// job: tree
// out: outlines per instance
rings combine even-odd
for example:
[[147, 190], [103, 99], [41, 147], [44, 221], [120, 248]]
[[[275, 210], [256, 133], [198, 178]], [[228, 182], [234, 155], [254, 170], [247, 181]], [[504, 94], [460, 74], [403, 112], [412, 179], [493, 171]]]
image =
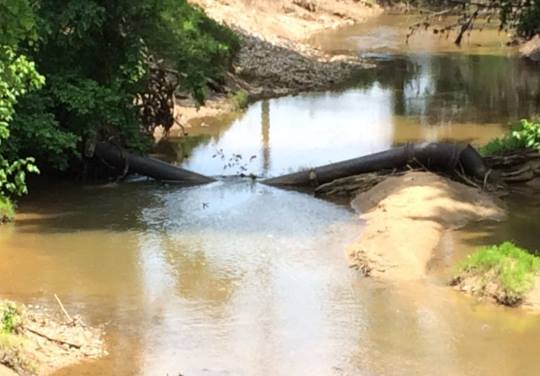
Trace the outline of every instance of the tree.
[[[430, 29], [435, 33], [448, 34], [454, 30], [458, 31], [455, 41], [456, 44], [460, 44], [464, 35], [472, 30], [480, 18], [488, 22], [494, 18], [498, 21], [500, 30], [513, 31], [519, 37], [527, 40], [540, 33], [540, 2], [533, 0], [445, 0], [441, 1], [423, 0], [416, 0], [415, 5], [426, 5], [437, 10], [427, 12], [423, 20], [411, 26], [410, 35], [420, 29]], [[457, 16], [457, 20], [449, 23], [441, 23], [436, 21], [447, 16]]]
[[45, 168], [66, 169], [80, 158], [85, 140], [112, 139], [125, 146], [142, 151], [148, 146], [153, 128], [157, 125], [171, 126], [173, 121], [171, 103], [156, 111], [159, 96], [171, 98], [178, 85], [192, 92], [197, 99], [202, 100], [208, 79], [221, 81], [238, 46], [235, 34], [211, 20], [184, 0], [70, 0], [60, 2], [56, 0], [36, 0], [35, 4], [36, 38], [26, 38], [21, 45], [22, 50], [35, 61], [38, 71], [46, 77], [46, 83], [41, 90], [26, 95], [18, 103], [11, 127], [12, 137], [4, 152], [13, 158], [32, 153]]
[[[34, 159], [30, 157], [24, 158], [8, 159], [3, 153], [4, 148], [10, 137], [10, 126], [15, 112], [14, 108], [19, 98], [31, 90], [41, 87], [44, 82], [44, 77], [38, 74], [33, 63], [25, 56], [17, 52], [20, 41], [25, 37], [29, 42], [35, 37], [34, 30], [34, 20], [32, 10], [27, 0], [0, 0], [0, 203], [5, 205], [9, 196], [26, 194], [27, 190], [26, 185], [26, 172], [37, 172], [37, 167], [33, 164]], [[0, 212], [0, 217], [4, 216]]]

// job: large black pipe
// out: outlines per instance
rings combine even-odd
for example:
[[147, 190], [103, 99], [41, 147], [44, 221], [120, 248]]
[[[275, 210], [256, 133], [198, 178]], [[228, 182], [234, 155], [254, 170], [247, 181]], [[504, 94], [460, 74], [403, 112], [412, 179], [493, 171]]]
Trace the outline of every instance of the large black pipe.
[[128, 172], [135, 173], [162, 181], [167, 181], [193, 185], [209, 183], [216, 180], [212, 178], [189, 171], [159, 160], [130, 153], [113, 144], [105, 142], [98, 142], [95, 146], [94, 156], [98, 158], [120, 170], [127, 169]]
[[446, 143], [423, 143], [421, 144], [410, 144], [369, 155], [340, 162], [330, 164], [298, 172], [280, 176], [264, 180], [263, 183], [270, 185], [283, 186], [317, 186], [341, 178], [364, 173], [404, 168], [408, 165], [418, 165], [436, 171], [454, 172], [461, 166], [466, 174], [478, 179], [483, 179], [487, 171], [482, 158], [472, 146]]

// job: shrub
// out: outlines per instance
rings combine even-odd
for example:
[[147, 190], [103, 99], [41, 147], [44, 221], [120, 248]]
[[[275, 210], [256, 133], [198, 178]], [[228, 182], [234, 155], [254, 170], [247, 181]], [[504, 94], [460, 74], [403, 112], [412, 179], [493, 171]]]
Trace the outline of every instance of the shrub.
[[249, 98], [247, 92], [243, 91], [244, 90], [239, 90], [232, 95], [231, 100], [232, 104], [236, 110], [240, 110], [246, 108], [249, 102]]
[[16, 305], [14, 303], [7, 301], [0, 301], [0, 333], [11, 334], [15, 332], [21, 324], [21, 317]]
[[513, 151], [523, 149], [528, 149], [540, 151], [540, 121], [531, 121], [523, 119], [507, 134], [501, 138], [496, 138], [480, 148], [481, 154], [486, 155], [504, 154]]
[[0, 223], [11, 221], [13, 218], [15, 213], [14, 211], [14, 207], [10, 199], [0, 196]]

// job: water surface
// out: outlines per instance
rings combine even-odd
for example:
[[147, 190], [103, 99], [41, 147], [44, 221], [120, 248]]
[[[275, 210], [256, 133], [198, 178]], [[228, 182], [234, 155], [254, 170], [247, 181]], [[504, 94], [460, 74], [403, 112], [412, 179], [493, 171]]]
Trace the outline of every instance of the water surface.
[[[538, 375], [539, 316], [479, 302], [445, 287], [450, 265], [477, 245], [509, 237], [531, 248], [538, 248], [538, 223], [531, 221], [539, 207], [537, 202], [513, 200], [510, 220], [500, 226], [472, 228], [458, 237], [445, 237], [435, 258], [428, 281], [395, 285], [366, 280], [347, 268], [343, 249], [359, 235], [362, 225], [350, 208], [297, 192], [266, 187], [248, 178], [228, 177], [207, 186], [186, 188], [141, 182], [92, 187], [57, 184], [38, 189], [20, 205], [17, 222], [0, 228], [0, 296], [59, 310], [52, 296], [58, 293], [70, 313], [78, 313], [91, 325], [105, 325], [110, 356], [60, 371], [59, 375], [346, 375]], [[190, 130], [192, 137], [175, 143], [184, 166], [204, 174], [221, 176], [242, 174], [271, 175], [378, 151], [406, 141], [455, 140], [480, 143], [502, 132], [508, 123], [538, 110], [538, 72], [508, 56], [497, 34], [460, 50], [431, 37], [406, 50], [401, 40], [407, 19], [385, 16], [367, 24], [320, 36], [316, 42], [331, 52], [354, 52], [379, 60], [379, 68], [358, 75], [347, 89], [263, 101], [250, 106], [244, 113], [222, 119], [205, 119]]]
[[[460, 141], [480, 145], [508, 130], [509, 124], [525, 117], [535, 116], [540, 110], [540, 72], [536, 67], [514, 57], [514, 50], [505, 47], [506, 38], [495, 30], [489, 29], [473, 34], [459, 48], [448, 39], [424, 33], [417, 34], [406, 44], [407, 26], [415, 19], [402, 16], [382, 16], [360, 25], [325, 33], [313, 39], [313, 43], [330, 53], [356, 54], [376, 62], [377, 68], [363, 71], [353, 78], [347, 87], [340, 90], [306, 94], [262, 101], [251, 105], [244, 113], [216, 119], [205, 119], [194, 122], [189, 130], [192, 137], [178, 142], [179, 154], [188, 157], [183, 164], [189, 169], [214, 175], [254, 174], [261, 176], [273, 176], [304, 168], [355, 157], [387, 149], [397, 144], [425, 141]], [[242, 159], [229, 165], [234, 153], [242, 155]]]

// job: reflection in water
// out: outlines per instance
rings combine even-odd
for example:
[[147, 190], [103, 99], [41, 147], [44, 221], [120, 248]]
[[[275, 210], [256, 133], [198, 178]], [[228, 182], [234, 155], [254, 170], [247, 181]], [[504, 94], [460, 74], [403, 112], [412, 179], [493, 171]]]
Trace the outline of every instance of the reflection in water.
[[268, 175], [269, 170], [271, 165], [270, 156], [270, 147], [271, 149], [270, 140], [270, 104], [268, 100], [263, 100], [261, 104], [261, 119], [262, 141], [262, 170], [264, 175]]
[[[327, 33], [315, 40], [323, 49], [363, 53], [375, 50], [378, 67], [360, 72], [348, 88], [337, 91], [317, 93], [267, 100], [251, 105], [241, 117], [234, 119], [214, 119], [208, 128], [194, 127], [189, 133], [195, 136], [202, 133], [212, 138], [207, 142], [194, 147], [190, 159], [183, 164], [187, 168], [210, 175], [232, 175], [246, 172], [239, 168], [223, 168], [226, 161], [211, 157], [221, 148], [227, 156], [237, 152], [245, 156], [262, 155], [262, 163], [247, 163], [247, 172], [265, 176], [276, 175], [307, 167], [350, 158], [383, 150], [397, 144], [422, 141], [459, 141], [480, 144], [502, 133], [509, 122], [534, 115], [540, 110], [540, 71], [524, 62], [505, 55], [508, 50], [500, 44], [500, 38], [493, 30], [480, 33], [459, 49], [450, 42], [433, 36], [419, 35], [420, 40], [407, 46], [403, 44], [406, 29], [403, 17], [385, 16], [371, 24], [356, 26]], [[359, 35], [370, 34], [370, 28], [382, 28], [383, 32], [372, 34], [366, 46], [357, 41]], [[189, 138], [178, 142], [189, 142]]]
[[[0, 248], [4, 262], [0, 264], [0, 295], [57, 309], [51, 294], [58, 293], [70, 311], [81, 313], [90, 324], [105, 323], [110, 356], [60, 371], [57, 375], [161, 375], [181, 373], [187, 375], [282, 375], [301, 374], [324, 375], [402, 375], [406, 369], [416, 374], [503, 375], [509, 374], [536, 375], [537, 356], [535, 347], [540, 335], [540, 322], [532, 315], [479, 302], [444, 287], [444, 278], [434, 277], [433, 284], [380, 284], [348, 270], [343, 259], [343, 248], [357, 236], [359, 224], [349, 210], [296, 192], [284, 191], [236, 179], [200, 187], [180, 188], [133, 183], [104, 189], [64, 188], [51, 189], [20, 207], [20, 220], [0, 230]], [[485, 356], [486, 351], [499, 354], [496, 360]], [[56, 202], [59, 192], [64, 199]]]
[[[57, 186], [33, 193], [32, 200], [22, 203], [16, 223], [0, 227], [0, 296], [57, 309], [52, 296], [58, 293], [70, 312], [80, 312], [89, 324], [105, 323], [110, 356], [60, 371], [58, 375], [363, 375], [537, 375], [540, 322], [535, 316], [477, 301], [444, 287], [449, 267], [474, 245], [515, 237], [522, 245], [537, 248], [538, 224], [531, 221], [539, 207], [537, 201], [518, 202], [510, 220], [494, 228], [473, 228], [445, 239], [433, 264], [429, 283], [379, 284], [347, 269], [342, 249], [358, 235], [360, 225], [350, 210], [300, 193], [269, 188], [248, 180], [227, 178], [205, 186], [185, 188], [136, 183], [91, 188]], [[183, 140], [182, 154], [190, 156], [183, 165], [200, 172], [217, 175], [241, 172], [239, 165], [223, 169], [231, 153], [240, 153], [249, 172], [266, 175], [374, 152], [402, 142], [421, 140], [461, 140], [481, 142], [503, 131], [499, 124], [538, 110], [538, 75], [520, 63], [500, 55], [492, 44], [472, 47], [460, 55], [427, 39], [412, 55], [387, 57], [400, 47], [398, 21], [384, 18], [370, 30], [341, 30], [329, 40], [334, 48], [359, 50], [364, 43], [379, 56], [386, 53], [387, 60], [377, 69], [362, 74], [352, 89], [262, 101], [251, 106], [244, 114], [191, 129], [194, 137]], [[425, 55], [424, 46], [441, 54]], [[221, 148], [225, 157], [213, 155]]]

